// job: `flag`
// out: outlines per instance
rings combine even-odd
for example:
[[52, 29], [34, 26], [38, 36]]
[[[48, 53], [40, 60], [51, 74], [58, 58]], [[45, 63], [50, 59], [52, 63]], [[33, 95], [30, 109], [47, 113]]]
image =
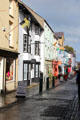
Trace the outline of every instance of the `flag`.
[[23, 18], [25, 19], [20, 23], [22, 27], [22, 28], [27, 27], [29, 28], [30, 26], [30, 22], [27, 18]]

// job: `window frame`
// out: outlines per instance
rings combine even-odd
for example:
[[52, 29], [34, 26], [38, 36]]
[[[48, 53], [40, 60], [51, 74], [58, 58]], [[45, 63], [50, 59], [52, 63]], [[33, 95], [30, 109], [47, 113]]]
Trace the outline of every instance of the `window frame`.
[[[35, 55], [39, 55], [40, 57], [40, 41], [35, 41]], [[36, 47], [36, 45], [37, 45], [37, 46]], [[38, 47], [38, 48], [37, 49], [37, 47]]]
[[35, 35], [39, 35], [40, 37], [40, 27], [37, 25], [35, 25]]
[[[35, 78], [39, 78], [40, 77], [40, 64], [38, 63], [35, 64], [35, 70], [34, 71], [35, 71]], [[39, 70], [36, 70], [36, 68]], [[36, 67], [37, 66], [37, 67]], [[36, 74], [37, 73], [37, 74]]]
[[[23, 48], [23, 53], [31, 53], [31, 40], [29, 35], [27, 34], [23, 34]], [[24, 44], [26, 47], [25, 46], [26, 50], [24, 50]], [[24, 39], [25, 37], [26, 35], [26, 39]], [[25, 42], [26, 40], [26, 43], [24, 43]]]

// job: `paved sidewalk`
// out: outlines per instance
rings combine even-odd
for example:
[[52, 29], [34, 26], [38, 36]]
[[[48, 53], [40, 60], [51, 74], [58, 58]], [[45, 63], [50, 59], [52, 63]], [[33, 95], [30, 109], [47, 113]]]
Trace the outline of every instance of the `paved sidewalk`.
[[[4, 95], [2, 96], [2, 95], [0, 96], [0, 109], [3, 109], [11, 106], [18, 103], [18, 99], [16, 98], [16, 92], [12, 92], [12, 93], [10, 93], [4, 96]], [[29, 99], [29, 98], [39, 97], [39, 84], [33, 86], [28, 87], [26, 91], [26, 99]], [[46, 84], [44, 85], [43, 93], [42, 96], [46, 95], [46, 93], [49, 93], [46, 91]], [[66, 84], [66, 82], [65, 81], [58, 84], [63, 86], [63, 84]], [[57, 88], [58, 88], [59, 86]], [[54, 90], [54, 91], [56, 91]], [[68, 81], [67, 81], [68, 82]], [[54, 88], [55, 89], [55, 88]], [[50, 89], [51, 90], [51, 89]], [[53, 90], [53, 89], [52, 89]], [[55, 94], [54, 94], [55, 95]], [[41, 96], [40, 96], [41, 97]]]
[[[2, 109], [8, 107], [17, 103], [18, 101], [18, 99], [16, 97], [16, 92], [11, 92], [11, 93], [4, 95], [0, 95], [0, 109]], [[32, 85], [27, 87], [26, 92], [26, 98], [28, 98], [32, 97], [36, 95], [39, 95], [39, 84], [32, 84]], [[43, 88], [43, 92], [46, 91], [46, 84], [44, 84]], [[62, 84], [62, 83], [61, 82], [61, 84]]]
[[[9, 93], [5, 95], [0, 95], [0, 110], [11, 106], [18, 103], [18, 98], [16, 98], [16, 91]], [[34, 86], [32, 87], [31, 85], [31, 88], [27, 88], [26, 91], [26, 98], [29, 98], [38, 94], [39, 94], [39, 85]]]

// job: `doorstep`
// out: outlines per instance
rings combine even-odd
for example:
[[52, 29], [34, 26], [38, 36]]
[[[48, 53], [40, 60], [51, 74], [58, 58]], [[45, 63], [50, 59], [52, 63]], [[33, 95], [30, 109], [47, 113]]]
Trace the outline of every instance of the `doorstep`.
[[39, 83], [32, 83], [31, 85], [26, 88], [29, 89], [35, 87], [39, 85]]

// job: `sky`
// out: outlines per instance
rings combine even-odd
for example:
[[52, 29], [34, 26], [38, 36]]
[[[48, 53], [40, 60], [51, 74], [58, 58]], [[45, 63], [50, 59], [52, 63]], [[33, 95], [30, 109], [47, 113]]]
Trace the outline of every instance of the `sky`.
[[80, 61], [80, 39], [79, 41], [80, 37], [80, 0], [21, 0], [25, 3], [41, 16], [45, 19], [52, 28], [54, 32], [64, 32], [65, 41], [65, 45], [68, 45], [73, 47], [76, 52], [76, 60], [79, 61]]

